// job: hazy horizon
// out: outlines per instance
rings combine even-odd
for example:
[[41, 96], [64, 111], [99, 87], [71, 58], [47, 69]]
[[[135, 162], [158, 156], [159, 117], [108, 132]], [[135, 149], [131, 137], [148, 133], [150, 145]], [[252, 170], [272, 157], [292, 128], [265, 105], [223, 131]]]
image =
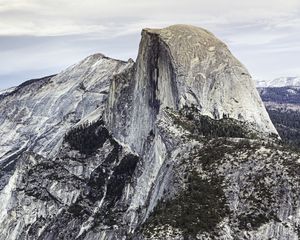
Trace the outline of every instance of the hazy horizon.
[[106, 56], [123, 60], [130, 58], [135, 59], [137, 54], [141, 29], [147, 27], [154, 28], [167, 26], [180, 23], [193, 25], [206, 28], [227, 44], [229, 48], [233, 53], [246, 67], [254, 79], [271, 79], [283, 76], [300, 76], [299, 60], [300, 52], [300, 2], [296, 0], [272, 0], [244, 2], [233, 0], [213, 0], [209, 2], [202, 0], [190, 0], [175, 3], [170, 0], [162, 2], [158, 0], [147, 1], [143, 0], [127, 0], [119, 1], [115, 0], [105, 1], [88, 0], [84, 2], [78, 0], [70, 1], [65, 0], [55, 1], [46, 0], [42, 3], [37, 0], [1, 0], [0, 5], [0, 49], [1, 53], [0, 64], [0, 89], [11, 87], [27, 80], [57, 73], [74, 64], [91, 54], [102, 53]]

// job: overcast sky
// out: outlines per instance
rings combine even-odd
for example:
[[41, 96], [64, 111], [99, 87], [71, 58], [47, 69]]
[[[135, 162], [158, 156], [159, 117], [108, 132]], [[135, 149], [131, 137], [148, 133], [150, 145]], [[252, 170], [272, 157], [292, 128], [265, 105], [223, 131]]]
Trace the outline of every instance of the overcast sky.
[[99, 52], [111, 57], [127, 60], [129, 58], [136, 59], [141, 29], [148, 27], [163, 27], [174, 24], [181, 23], [190, 24], [207, 28], [228, 45], [231, 50], [242, 62], [248, 69], [255, 79], [268, 79], [283, 76], [295, 76], [300, 75], [300, 0], [187, 0], [181, 1], [167, 0], [44, 0], [0, 0], [0, 89], [16, 85], [23, 81], [59, 72], [68, 66], [77, 62], [88, 55]]

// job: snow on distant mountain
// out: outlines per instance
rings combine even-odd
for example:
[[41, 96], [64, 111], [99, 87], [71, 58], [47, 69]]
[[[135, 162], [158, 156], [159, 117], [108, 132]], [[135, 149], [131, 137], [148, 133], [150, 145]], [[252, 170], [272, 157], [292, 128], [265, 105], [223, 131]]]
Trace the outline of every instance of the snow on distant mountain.
[[256, 83], [257, 87], [287, 87], [285, 86], [292, 87], [296, 87], [300, 86], [300, 76], [296, 76], [298, 77], [282, 77], [271, 80], [257, 80]]
[[177, 25], [162, 29], [143, 29], [137, 61], [118, 61], [97, 53], [56, 75], [28, 81], [0, 97], [0, 240], [93, 240], [100, 239], [104, 240], [211, 239], [279, 239], [299, 239], [300, 230], [300, 163], [300, 154], [279, 143], [276, 129], [270, 119], [251, 77], [245, 68], [231, 53], [224, 43], [204, 29], [185, 25]]

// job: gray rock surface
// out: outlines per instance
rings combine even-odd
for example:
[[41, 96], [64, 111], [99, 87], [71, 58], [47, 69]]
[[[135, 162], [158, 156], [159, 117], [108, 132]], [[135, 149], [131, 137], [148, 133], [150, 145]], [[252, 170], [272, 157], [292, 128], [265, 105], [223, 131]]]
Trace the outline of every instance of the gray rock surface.
[[[108, 110], [108, 122], [112, 124], [111, 128], [115, 136], [125, 142], [130, 144], [135, 151], [140, 152], [142, 148], [142, 143], [153, 128], [161, 109], [168, 107], [178, 110], [184, 106], [196, 106], [201, 113], [217, 120], [226, 116], [255, 124], [256, 128], [262, 132], [278, 134], [268, 115], [257, 91], [254, 83], [245, 67], [232, 55], [224, 43], [217, 39], [214, 35], [203, 29], [187, 25], [176, 25], [163, 29], [143, 29], [138, 57], [134, 68], [130, 73], [128, 77], [116, 78], [111, 86]], [[115, 111], [121, 107], [123, 112]], [[124, 111], [124, 107], [129, 109]]]
[[297, 239], [299, 234], [299, 154], [277, 143], [277, 133], [267, 113], [247, 71], [232, 55], [226, 46], [209, 32], [200, 28], [183, 25], [177, 25], [162, 29], [143, 29], [137, 61], [124, 62], [108, 58], [100, 54], [91, 56], [55, 76], [29, 82], [13, 90], [0, 95], [0, 109], [4, 114], [0, 116], [0, 224], [1, 240], [32, 239], [54, 240], [59, 239], [267, 239]]

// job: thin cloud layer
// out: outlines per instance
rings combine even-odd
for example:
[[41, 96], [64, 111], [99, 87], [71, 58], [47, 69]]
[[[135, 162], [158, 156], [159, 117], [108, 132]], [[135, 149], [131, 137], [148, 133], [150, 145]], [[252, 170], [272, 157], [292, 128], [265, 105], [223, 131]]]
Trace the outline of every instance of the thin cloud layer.
[[[1, 54], [0, 63], [0, 88], [7, 87], [31, 77], [37, 77], [35, 73], [46, 75], [59, 71], [86, 56], [95, 52], [101, 52], [109, 56], [122, 59], [135, 58], [136, 56], [141, 29], [147, 27], [163, 27], [178, 23], [192, 24], [206, 28], [215, 34], [229, 45], [234, 54], [247, 66], [255, 78], [271, 78], [283, 75], [293, 75], [300, 74], [298, 65], [300, 50], [300, 0], [254, 0], [250, 1], [226, 0], [191, 0], [181, 1], [167, 0], [163, 1], [159, 0], [88, 0], [84, 1], [72, 0], [0, 0], [0, 50]], [[16, 79], [12, 82], [5, 79]]]
[[[45, 36], [65, 35], [93, 33], [105, 34], [106, 32], [110, 33], [118, 30], [131, 32], [141, 28], [148, 22], [156, 25], [161, 26], [165, 23], [174, 23], [174, 21], [179, 21], [187, 23], [205, 23], [209, 25], [243, 23], [264, 21], [268, 24], [277, 24], [288, 25], [293, 24], [298, 26], [299, 18], [294, 19], [293, 15], [297, 15], [300, 4], [299, 0], [254, 0], [250, 1], [230, 0], [191, 0], [174, 2], [173, 0], [164, 0], [166, 1], [154, 0], [150, 1], [146, 0], [89, 0], [85, 1], [75, 0], [71, 1], [67, 0], [2, 0], [0, 4], [0, 14], [1, 20], [0, 35], [22, 35]], [[285, 22], [289, 17], [293, 17], [291, 21]], [[281, 20], [276, 23], [276, 19]]]

